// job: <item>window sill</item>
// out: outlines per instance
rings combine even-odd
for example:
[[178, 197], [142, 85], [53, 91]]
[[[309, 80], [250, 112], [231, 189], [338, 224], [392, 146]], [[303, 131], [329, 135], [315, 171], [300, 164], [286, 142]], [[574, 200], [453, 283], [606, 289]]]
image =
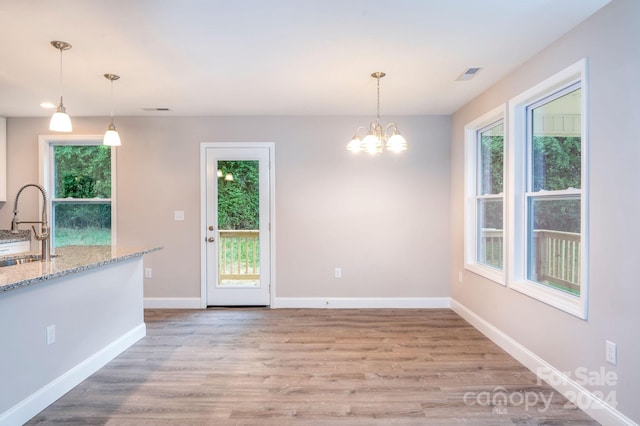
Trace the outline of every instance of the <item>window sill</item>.
[[498, 269], [483, 265], [475, 263], [467, 263], [464, 265], [464, 269], [481, 276], [494, 282], [500, 285], [505, 286], [505, 282], [504, 271]]
[[509, 287], [519, 292], [549, 305], [570, 314], [582, 319], [587, 319], [586, 299], [584, 295], [580, 296], [575, 296], [553, 288], [537, 283], [526, 280], [524, 281], [516, 281], [510, 282]]

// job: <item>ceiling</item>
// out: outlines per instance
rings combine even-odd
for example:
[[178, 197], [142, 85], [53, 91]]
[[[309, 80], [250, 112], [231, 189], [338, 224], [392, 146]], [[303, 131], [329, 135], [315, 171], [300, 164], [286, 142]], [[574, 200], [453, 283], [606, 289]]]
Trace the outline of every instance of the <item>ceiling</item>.
[[[102, 75], [113, 72], [122, 78], [114, 83], [115, 115], [191, 116], [222, 115], [376, 115], [376, 80], [369, 75], [376, 70], [388, 73], [381, 81], [381, 114], [450, 114], [537, 53], [611, 0], [184, 0], [0, 0], [0, 44], [2, 55], [0, 70], [0, 116], [46, 116], [52, 113], [39, 105], [46, 100], [57, 104], [59, 93], [60, 52], [50, 45], [51, 40], [69, 41], [74, 47], [62, 54], [64, 103], [71, 116], [107, 116], [111, 107], [110, 84]], [[484, 67], [473, 80], [455, 81], [468, 66]], [[168, 107], [170, 111], [146, 111]]]

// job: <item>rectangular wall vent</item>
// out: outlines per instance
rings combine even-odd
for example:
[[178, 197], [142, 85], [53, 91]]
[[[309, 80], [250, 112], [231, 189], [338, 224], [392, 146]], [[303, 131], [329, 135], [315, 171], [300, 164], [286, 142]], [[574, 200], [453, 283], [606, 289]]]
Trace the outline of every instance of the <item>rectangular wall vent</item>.
[[469, 80], [474, 77], [482, 68], [483, 67], [469, 67], [455, 80], [460, 81], [465, 81]]

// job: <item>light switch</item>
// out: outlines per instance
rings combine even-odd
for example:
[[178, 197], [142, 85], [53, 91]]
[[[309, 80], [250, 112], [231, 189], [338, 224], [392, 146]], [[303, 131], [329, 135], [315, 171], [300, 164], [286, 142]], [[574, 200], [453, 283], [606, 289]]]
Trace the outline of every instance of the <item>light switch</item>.
[[177, 221], [184, 221], [185, 218], [184, 211], [174, 211], [174, 220]]

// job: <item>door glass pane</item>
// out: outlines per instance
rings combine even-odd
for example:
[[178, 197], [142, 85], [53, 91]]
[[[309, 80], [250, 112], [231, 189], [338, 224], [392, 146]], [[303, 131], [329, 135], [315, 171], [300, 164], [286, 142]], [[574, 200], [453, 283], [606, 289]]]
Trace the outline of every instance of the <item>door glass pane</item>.
[[217, 285], [223, 287], [260, 287], [260, 282], [259, 199], [259, 160], [234, 160], [232, 161], [218, 161], [217, 165], [218, 193], [218, 269], [219, 273]]
[[477, 237], [477, 262], [489, 266], [499, 269], [503, 268], [503, 202], [502, 197], [497, 198], [488, 198], [478, 199], [477, 209], [478, 215], [478, 222], [477, 227], [479, 235]]
[[579, 197], [572, 199], [541, 199], [531, 196], [528, 201], [530, 224], [527, 235], [527, 241], [529, 253], [528, 279], [546, 285], [579, 295], [581, 282], [581, 240], [580, 227], [581, 201]]

